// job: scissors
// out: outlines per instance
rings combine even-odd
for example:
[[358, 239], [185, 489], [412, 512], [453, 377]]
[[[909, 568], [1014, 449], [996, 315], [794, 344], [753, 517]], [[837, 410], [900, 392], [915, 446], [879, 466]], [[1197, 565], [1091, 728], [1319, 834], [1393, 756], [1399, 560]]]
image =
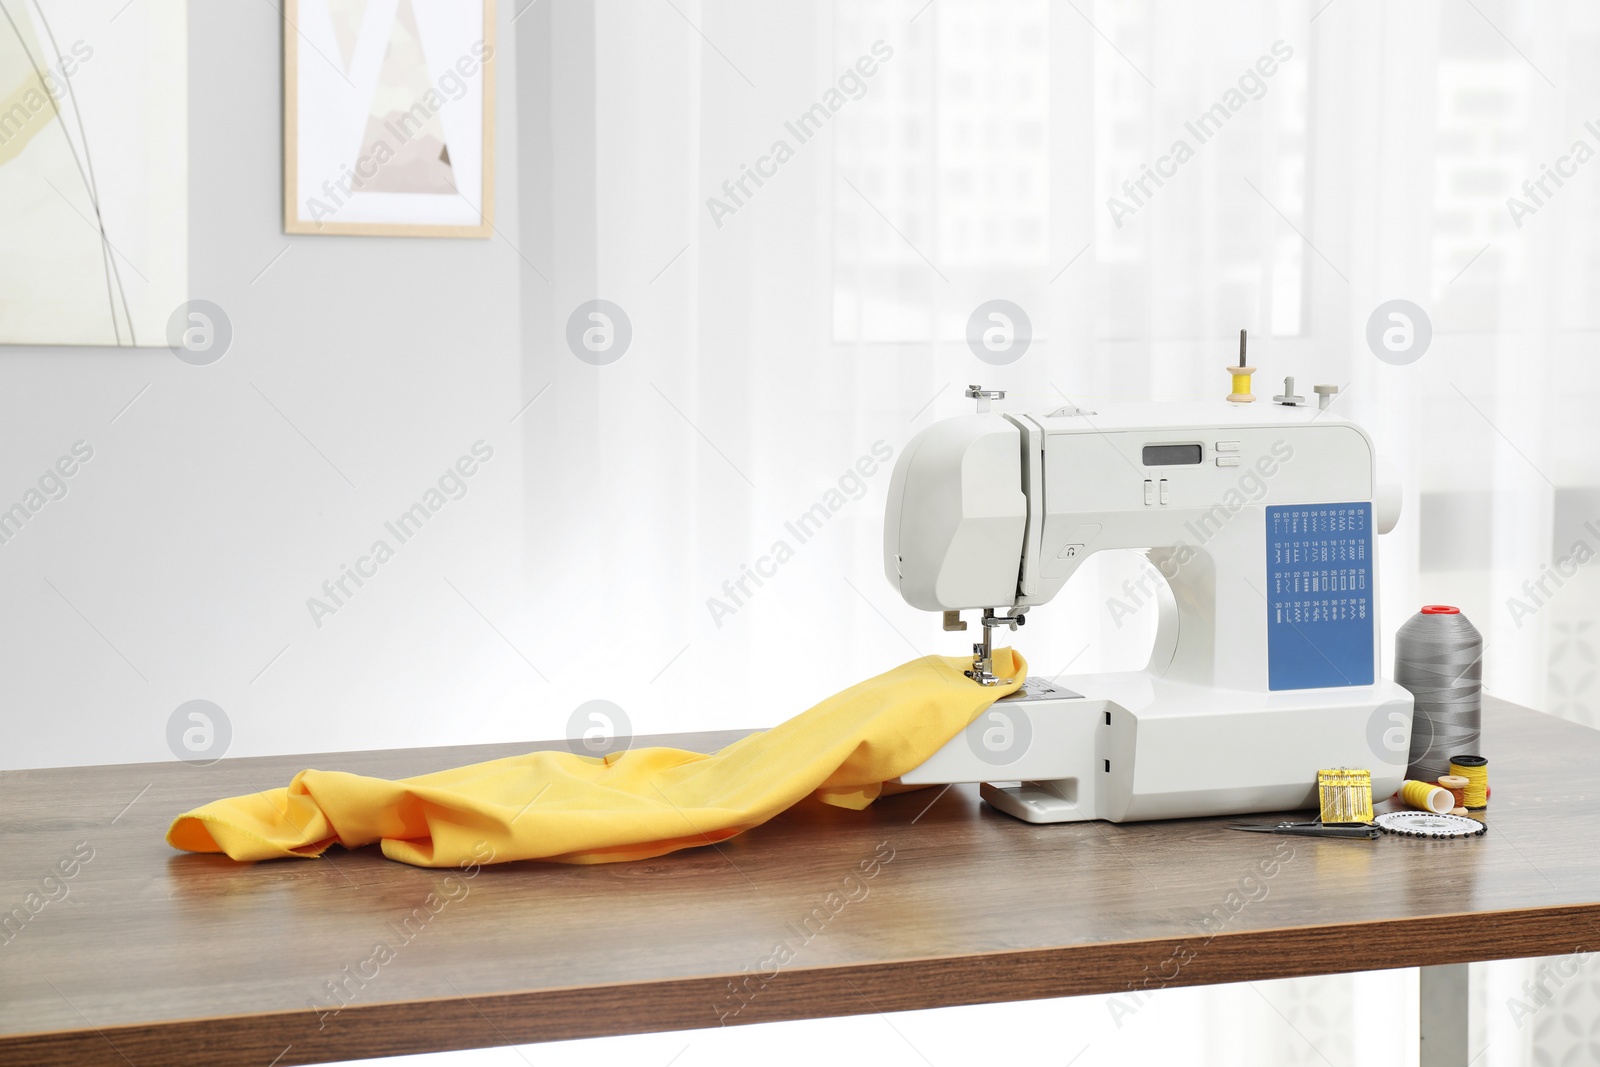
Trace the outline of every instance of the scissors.
[[1284, 821], [1273, 824], [1234, 824], [1228, 828], [1235, 830], [1318, 837], [1353, 839], [1377, 839], [1381, 832], [1376, 826], [1362, 824], [1358, 825], [1327, 825], [1319, 821], [1302, 822]]

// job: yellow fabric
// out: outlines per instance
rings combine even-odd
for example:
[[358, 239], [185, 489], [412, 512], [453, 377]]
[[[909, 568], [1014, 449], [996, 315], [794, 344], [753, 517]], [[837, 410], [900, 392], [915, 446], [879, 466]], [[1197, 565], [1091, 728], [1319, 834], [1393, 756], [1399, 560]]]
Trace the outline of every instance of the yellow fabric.
[[1007, 649], [994, 653], [994, 672], [1011, 683], [983, 688], [961, 674], [970, 659], [924, 657], [851, 687], [770, 730], [753, 734], [711, 755], [668, 748], [634, 749], [600, 759], [561, 751], [536, 752], [396, 781], [334, 771], [303, 770], [285, 787], [217, 801], [177, 817], [166, 835], [170, 845], [189, 852], [220, 852], [243, 861], [319, 855], [335, 841], [350, 849], [379, 841], [387, 858], [423, 867], [533, 859], [572, 863], [596, 863], [646, 858], [721, 841], [761, 824], [810, 795], [837, 807], [863, 809], [884, 791], [884, 784], [915, 768], [978, 717], [994, 700], [1018, 689], [1027, 669], [1022, 657]]

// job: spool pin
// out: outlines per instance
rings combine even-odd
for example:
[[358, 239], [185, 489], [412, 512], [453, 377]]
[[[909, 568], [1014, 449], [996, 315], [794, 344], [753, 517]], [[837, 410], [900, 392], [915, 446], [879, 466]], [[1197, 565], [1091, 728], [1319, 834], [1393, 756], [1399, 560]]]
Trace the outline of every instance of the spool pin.
[[1241, 328], [1240, 335], [1238, 365], [1226, 367], [1231, 376], [1232, 392], [1225, 398], [1231, 403], [1253, 403], [1255, 399], [1252, 393], [1252, 376], [1257, 368], [1247, 365], [1246, 355], [1247, 341], [1247, 331]]

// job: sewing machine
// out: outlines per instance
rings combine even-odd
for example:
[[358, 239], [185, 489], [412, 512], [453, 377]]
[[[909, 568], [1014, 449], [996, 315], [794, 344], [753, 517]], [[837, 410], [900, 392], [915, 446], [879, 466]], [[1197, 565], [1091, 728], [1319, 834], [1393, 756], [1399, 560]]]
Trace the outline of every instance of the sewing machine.
[[947, 631], [967, 627], [959, 613], [976, 609], [981, 633], [968, 674], [977, 684], [995, 684], [992, 631], [1022, 626], [1029, 610], [1052, 601], [1090, 555], [1113, 548], [1141, 551], [1166, 580], [1152, 609], [1160, 612], [1151, 658], [1142, 671], [1029, 679], [901, 781], [910, 784], [982, 782], [982, 796], [997, 809], [1030, 822], [1127, 821], [1316, 808], [1317, 770], [1342, 766], [1371, 770], [1374, 797], [1388, 797], [1403, 781], [1409, 747], [1413, 697], [1380, 673], [1376, 543], [1399, 519], [1399, 487], [1381, 486], [1372, 441], [1355, 423], [1303, 405], [1203, 402], [1067, 405], [1042, 415], [989, 412], [990, 393], [973, 386], [980, 412], [939, 421], [913, 437], [894, 467], [885, 517], [885, 564], [888, 580], [911, 606], [943, 613]]

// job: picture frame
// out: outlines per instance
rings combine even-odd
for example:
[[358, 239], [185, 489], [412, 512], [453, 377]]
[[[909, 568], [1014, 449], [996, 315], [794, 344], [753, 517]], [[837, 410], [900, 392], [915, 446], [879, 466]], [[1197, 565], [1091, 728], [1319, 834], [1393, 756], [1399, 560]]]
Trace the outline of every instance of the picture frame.
[[302, 235], [486, 238], [494, 233], [496, 0], [283, 0], [284, 232]]
[[188, 297], [189, 40], [186, 4], [144, 4], [127, 10], [118, 0], [35, 0], [7, 4], [0, 25], [0, 344], [148, 348], [169, 346], [173, 324]]

